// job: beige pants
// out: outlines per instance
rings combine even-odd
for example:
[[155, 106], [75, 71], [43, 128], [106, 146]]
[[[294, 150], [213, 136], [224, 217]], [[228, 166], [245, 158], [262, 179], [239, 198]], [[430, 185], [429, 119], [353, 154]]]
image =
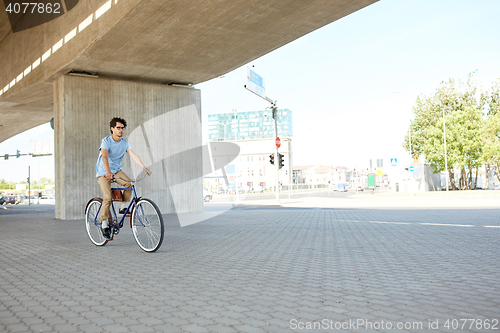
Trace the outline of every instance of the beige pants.
[[[101, 215], [102, 227], [105, 228], [109, 226], [108, 222], [109, 214], [109, 210], [111, 203], [112, 199], [111, 184], [111, 180], [103, 176], [97, 178], [100, 186], [103, 193], [103, 203], [101, 209]], [[132, 194], [132, 190], [123, 191], [123, 202], [129, 202], [131, 198]], [[132, 183], [126, 182], [120, 179], [115, 179], [117, 184], [121, 185], [125, 187], [130, 188]], [[118, 171], [115, 175], [124, 179], [130, 179], [123, 171]]]

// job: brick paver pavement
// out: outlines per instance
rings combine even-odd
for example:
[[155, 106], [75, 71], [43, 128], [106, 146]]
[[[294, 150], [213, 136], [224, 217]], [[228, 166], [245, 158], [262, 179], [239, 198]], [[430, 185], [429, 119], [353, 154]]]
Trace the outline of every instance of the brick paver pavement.
[[[174, 216], [166, 216], [167, 225], [164, 244], [156, 254], [145, 253], [136, 245], [130, 230], [126, 228], [105, 247], [96, 247], [88, 241], [83, 222], [54, 220], [53, 206], [15, 206], [0, 210], [0, 332], [311, 332], [315, 331], [344, 332], [464, 332], [477, 331], [500, 332], [500, 322], [495, 330], [477, 329], [479, 320], [500, 320], [500, 227], [500, 209], [404, 209], [320, 208], [241, 206], [204, 222], [180, 228]], [[448, 319], [475, 319], [472, 329], [458, 320], [459, 329], [447, 329], [443, 326]], [[398, 322], [406, 323], [406, 328], [388, 330], [388, 322], [395, 327]], [[439, 323], [438, 329], [429, 329], [429, 321]], [[366, 320], [365, 325], [353, 326], [358, 320]]]

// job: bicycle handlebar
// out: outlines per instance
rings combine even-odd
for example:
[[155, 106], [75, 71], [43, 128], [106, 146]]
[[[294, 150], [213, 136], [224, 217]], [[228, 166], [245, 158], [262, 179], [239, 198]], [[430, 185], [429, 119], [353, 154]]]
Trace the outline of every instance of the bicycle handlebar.
[[146, 177], [146, 175], [148, 174], [144, 173], [144, 176], [139, 179], [132, 180], [132, 179], [127, 180], [115, 175], [114, 176], [112, 181], [117, 178], [127, 182], [138, 182], [142, 180]]

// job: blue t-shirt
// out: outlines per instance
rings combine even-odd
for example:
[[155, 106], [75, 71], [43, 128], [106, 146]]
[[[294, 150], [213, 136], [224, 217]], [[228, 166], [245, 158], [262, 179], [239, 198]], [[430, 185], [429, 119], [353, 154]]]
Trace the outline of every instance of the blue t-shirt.
[[127, 140], [123, 139], [117, 142], [113, 140], [111, 135], [102, 139], [101, 147], [99, 148], [100, 152], [96, 165], [96, 177], [100, 177], [106, 175], [106, 171], [103, 164], [102, 153], [101, 149], [108, 149], [108, 160], [110, 169], [113, 174], [117, 173], [118, 171], [122, 170], [121, 166], [125, 152], [132, 148], [131, 147]]

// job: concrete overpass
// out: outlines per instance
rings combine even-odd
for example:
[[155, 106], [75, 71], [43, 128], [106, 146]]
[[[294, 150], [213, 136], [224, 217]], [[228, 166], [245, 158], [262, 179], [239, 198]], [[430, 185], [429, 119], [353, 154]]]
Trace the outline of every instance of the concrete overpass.
[[[73, 219], [82, 217], [81, 204], [91, 196], [100, 193], [91, 172], [97, 156], [100, 139], [108, 134], [107, 125], [111, 116], [122, 116], [129, 121], [130, 136], [134, 132], [136, 136], [134, 149], [155, 168], [165, 186], [163, 194], [156, 193], [157, 180], [146, 193], [163, 201], [165, 195], [175, 197], [169, 184], [182, 173], [188, 172], [195, 176], [201, 174], [201, 149], [193, 158], [198, 164], [194, 168], [184, 165], [166, 165], [166, 157], [201, 146], [201, 107], [199, 90], [177, 87], [170, 84], [192, 85], [220, 76], [319, 28], [371, 4], [377, 0], [299, 0], [279, 1], [257, 0], [80, 0], [75, 7], [56, 19], [30, 29], [13, 33], [5, 10], [4, 3], [0, 3], [0, 141], [55, 118], [57, 202], [56, 217]], [[183, 199], [170, 201], [161, 207], [164, 212], [197, 211], [202, 210], [201, 201], [192, 203], [200, 186], [194, 179], [191, 185], [179, 185], [178, 193]], [[66, 74], [82, 71], [96, 75], [72, 76]], [[154, 143], [159, 134], [162, 139], [161, 145]], [[162, 123], [151, 123], [152, 119], [161, 119]], [[93, 181], [92, 186], [77, 185]]]

